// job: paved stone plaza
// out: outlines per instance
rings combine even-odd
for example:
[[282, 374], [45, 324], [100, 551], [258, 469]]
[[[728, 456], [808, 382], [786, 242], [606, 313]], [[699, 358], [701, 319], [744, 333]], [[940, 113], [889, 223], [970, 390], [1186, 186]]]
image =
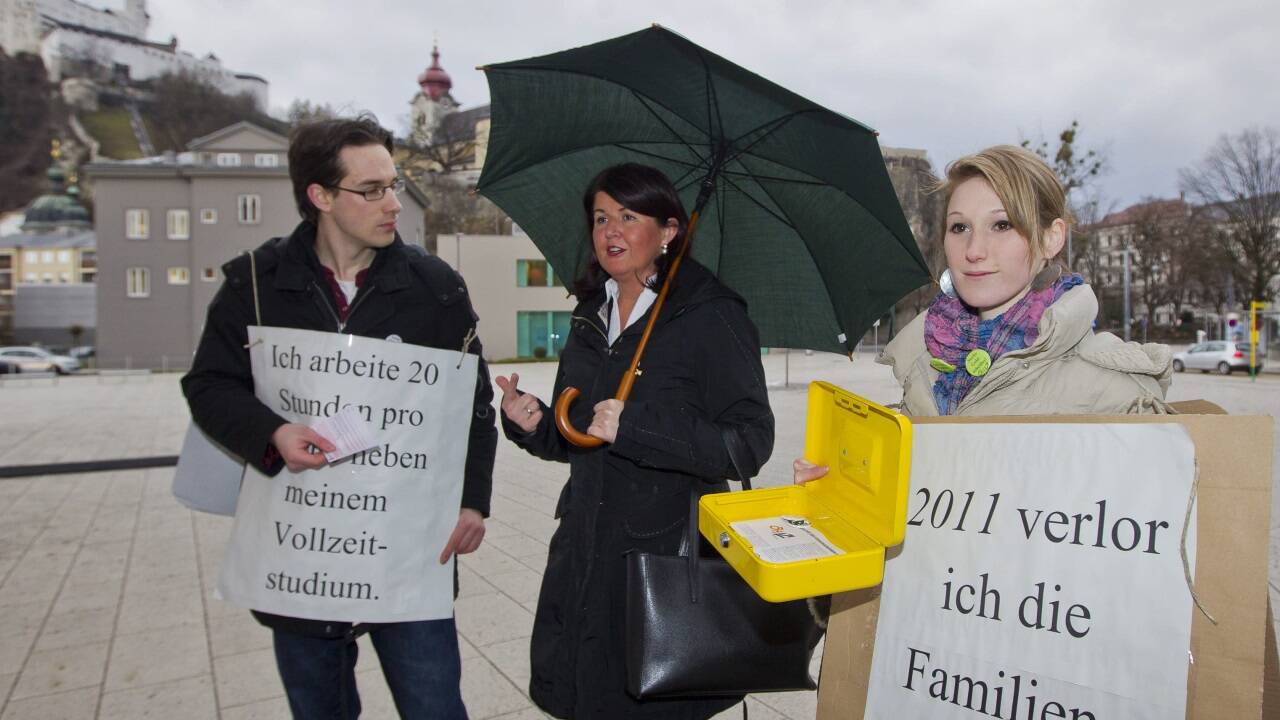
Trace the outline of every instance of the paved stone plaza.
[[[244, 612], [211, 596], [231, 520], [188, 512], [170, 496], [171, 468], [140, 471], [0, 479], [0, 720], [77, 718], [288, 718], [288, 710], [274, 666], [269, 633]], [[461, 560], [461, 595], [456, 609], [463, 653], [463, 692], [472, 718], [543, 718], [526, 699], [529, 633], [548, 540], [556, 524], [550, 515], [568, 466], [537, 461], [504, 440], [499, 443], [491, 518], [483, 548]], [[0, 466], [176, 454], [188, 421], [176, 374], [5, 381], [0, 390]], [[889, 371], [862, 354], [853, 361], [833, 355], [767, 355], [766, 366], [778, 428], [773, 460], [761, 472], [761, 485], [789, 483], [790, 460], [802, 450], [806, 381], [827, 379], [879, 402], [895, 402], [900, 395]], [[1280, 414], [1280, 377], [1245, 378], [1180, 375], [1171, 399], [1207, 398], [1235, 413]], [[369, 644], [362, 640], [360, 683], [366, 718], [391, 718], [396, 716]], [[815, 693], [781, 693], [753, 698], [750, 715], [757, 720], [813, 718]], [[554, 364], [495, 366], [493, 373], [520, 372], [522, 388], [548, 399]], [[1272, 511], [1272, 578], [1278, 577], [1275, 554], [1278, 512]]]

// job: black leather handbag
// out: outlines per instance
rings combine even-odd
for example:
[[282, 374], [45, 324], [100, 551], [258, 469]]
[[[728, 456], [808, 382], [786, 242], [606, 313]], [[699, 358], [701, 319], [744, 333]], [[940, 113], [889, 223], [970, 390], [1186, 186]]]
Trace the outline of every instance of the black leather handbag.
[[[830, 598], [771, 603], [763, 599], [720, 557], [700, 557], [697, 494], [692, 492], [684, 555], [664, 556], [635, 552], [628, 555], [626, 615], [626, 664], [628, 693], [641, 699], [743, 694], [793, 690], [812, 690], [818, 687], [808, 671], [812, 654], [824, 631]], [[739, 474], [746, 490], [751, 484]]]

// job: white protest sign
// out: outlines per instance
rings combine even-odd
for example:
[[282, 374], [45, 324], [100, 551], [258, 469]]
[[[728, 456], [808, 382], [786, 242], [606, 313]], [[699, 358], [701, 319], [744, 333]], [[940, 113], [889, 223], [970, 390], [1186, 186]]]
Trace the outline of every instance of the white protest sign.
[[321, 469], [292, 473], [286, 469], [270, 479], [248, 465], [239, 497], [233, 531], [218, 583], [218, 595], [239, 606], [292, 617], [337, 621], [394, 622], [452, 618], [453, 566], [437, 561], [458, 519], [478, 363], [475, 355], [361, 337], [296, 329], [249, 327], [250, 352], [256, 397], [289, 421], [310, 425], [349, 406], [359, 412], [375, 442], [374, 446]]
[[[1088, 720], [1184, 717], [1192, 602], [1184, 575], [1181, 539], [1195, 468], [1194, 445], [1178, 424], [1063, 424], [916, 424], [907, 533], [900, 554], [887, 561], [865, 718], [1061, 719]], [[1194, 573], [1194, 512], [1185, 550]]]

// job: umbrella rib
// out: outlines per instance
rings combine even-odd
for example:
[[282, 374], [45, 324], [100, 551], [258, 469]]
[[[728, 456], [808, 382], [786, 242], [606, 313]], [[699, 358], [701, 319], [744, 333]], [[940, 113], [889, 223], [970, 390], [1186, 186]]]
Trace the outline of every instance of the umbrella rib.
[[[725, 180], [749, 200], [761, 209], [772, 216], [780, 222], [798, 233], [799, 232], [795, 225], [789, 218], [774, 211], [753, 197], [748, 193], [737, 183], [726, 177]], [[777, 202], [770, 194], [770, 199], [774, 201], [776, 206]], [[761, 186], [763, 191], [768, 195], [768, 191]], [[781, 205], [778, 210], [781, 211]]]
[[[706, 58], [705, 52], [701, 47], [694, 45], [697, 51], [697, 55], [704, 70], [704, 74], [706, 90], [707, 108], [706, 112], [708, 125], [707, 130], [708, 138], [720, 137], [723, 141], [725, 136], [722, 117], [720, 111], [715, 87], [714, 78]], [[713, 148], [711, 156], [715, 157], [715, 149]], [[719, 131], [713, 133], [713, 129]]]
[[[730, 171], [725, 170], [721, 173], [722, 175], [739, 177], [759, 180], [760, 179], [773, 181], [783, 183], [787, 183], [825, 187], [829, 186], [829, 183], [814, 180], [810, 180], [795, 178], [785, 178], [776, 176], [764, 175], [750, 172]], [[735, 156], [735, 160], [739, 156]]]
[[701, 167], [700, 165], [687, 160], [679, 159], [667, 156], [654, 152], [639, 149], [631, 146], [635, 143], [628, 142], [626, 143], [613, 143], [614, 146], [624, 150], [648, 157], [676, 164], [693, 168]]
[[652, 116], [655, 119], [680, 143], [686, 147], [694, 156], [705, 163], [707, 159], [702, 157], [692, 145], [679, 133], [660, 115], [649, 105], [649, 99], [632, 89], [631, 91], [633, 96]]
[[[827, 297], [832, 298], [833, 296], [829, 281], [819, 269], [817, 273]], [[769, 191], [765, 185], [761, 184], [759, 187], [779, 208], [780, 212], [786, 213], [775, 197]], [[837, 329], [843, 333], [845, 329], [839, 325], [841, 319], [837, 313], [836, 309], [833, 304], [832, 310], [832, 314], [837, 323]], [[801, 241], [808, 245], [803, 236], [793, 223], [788, 223], [796, 232]], [[845, 346], [849, 350], [849, 339], [846, 336]], [[815, 269], [818, 262], [814, 261]], [[812, 260], [812, 251], [810, 251], [810, 257]]]

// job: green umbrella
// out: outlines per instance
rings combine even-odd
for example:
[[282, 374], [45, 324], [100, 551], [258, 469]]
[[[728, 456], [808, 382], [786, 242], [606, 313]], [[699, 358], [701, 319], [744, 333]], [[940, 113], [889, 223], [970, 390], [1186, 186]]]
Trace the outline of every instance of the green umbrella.
[[639, 32], [563, 52], [485, 67], [491, 94], [491, 125], [487, 155], [477, 188], [525, 230], [562, 277], [576, 277], [589, 252], [580, 199], [590, 180], [608, 165], [635, 161], [660, 168], [674, 181], [685, 204], [701, 214], [689, 253], [745, 298], [764, 345], [850, 353], [863, 333], [900, 298], [931, 279], [893, 190], [873, 129], [823, 108], [696, 45], [674, 32], [655, 26]]

